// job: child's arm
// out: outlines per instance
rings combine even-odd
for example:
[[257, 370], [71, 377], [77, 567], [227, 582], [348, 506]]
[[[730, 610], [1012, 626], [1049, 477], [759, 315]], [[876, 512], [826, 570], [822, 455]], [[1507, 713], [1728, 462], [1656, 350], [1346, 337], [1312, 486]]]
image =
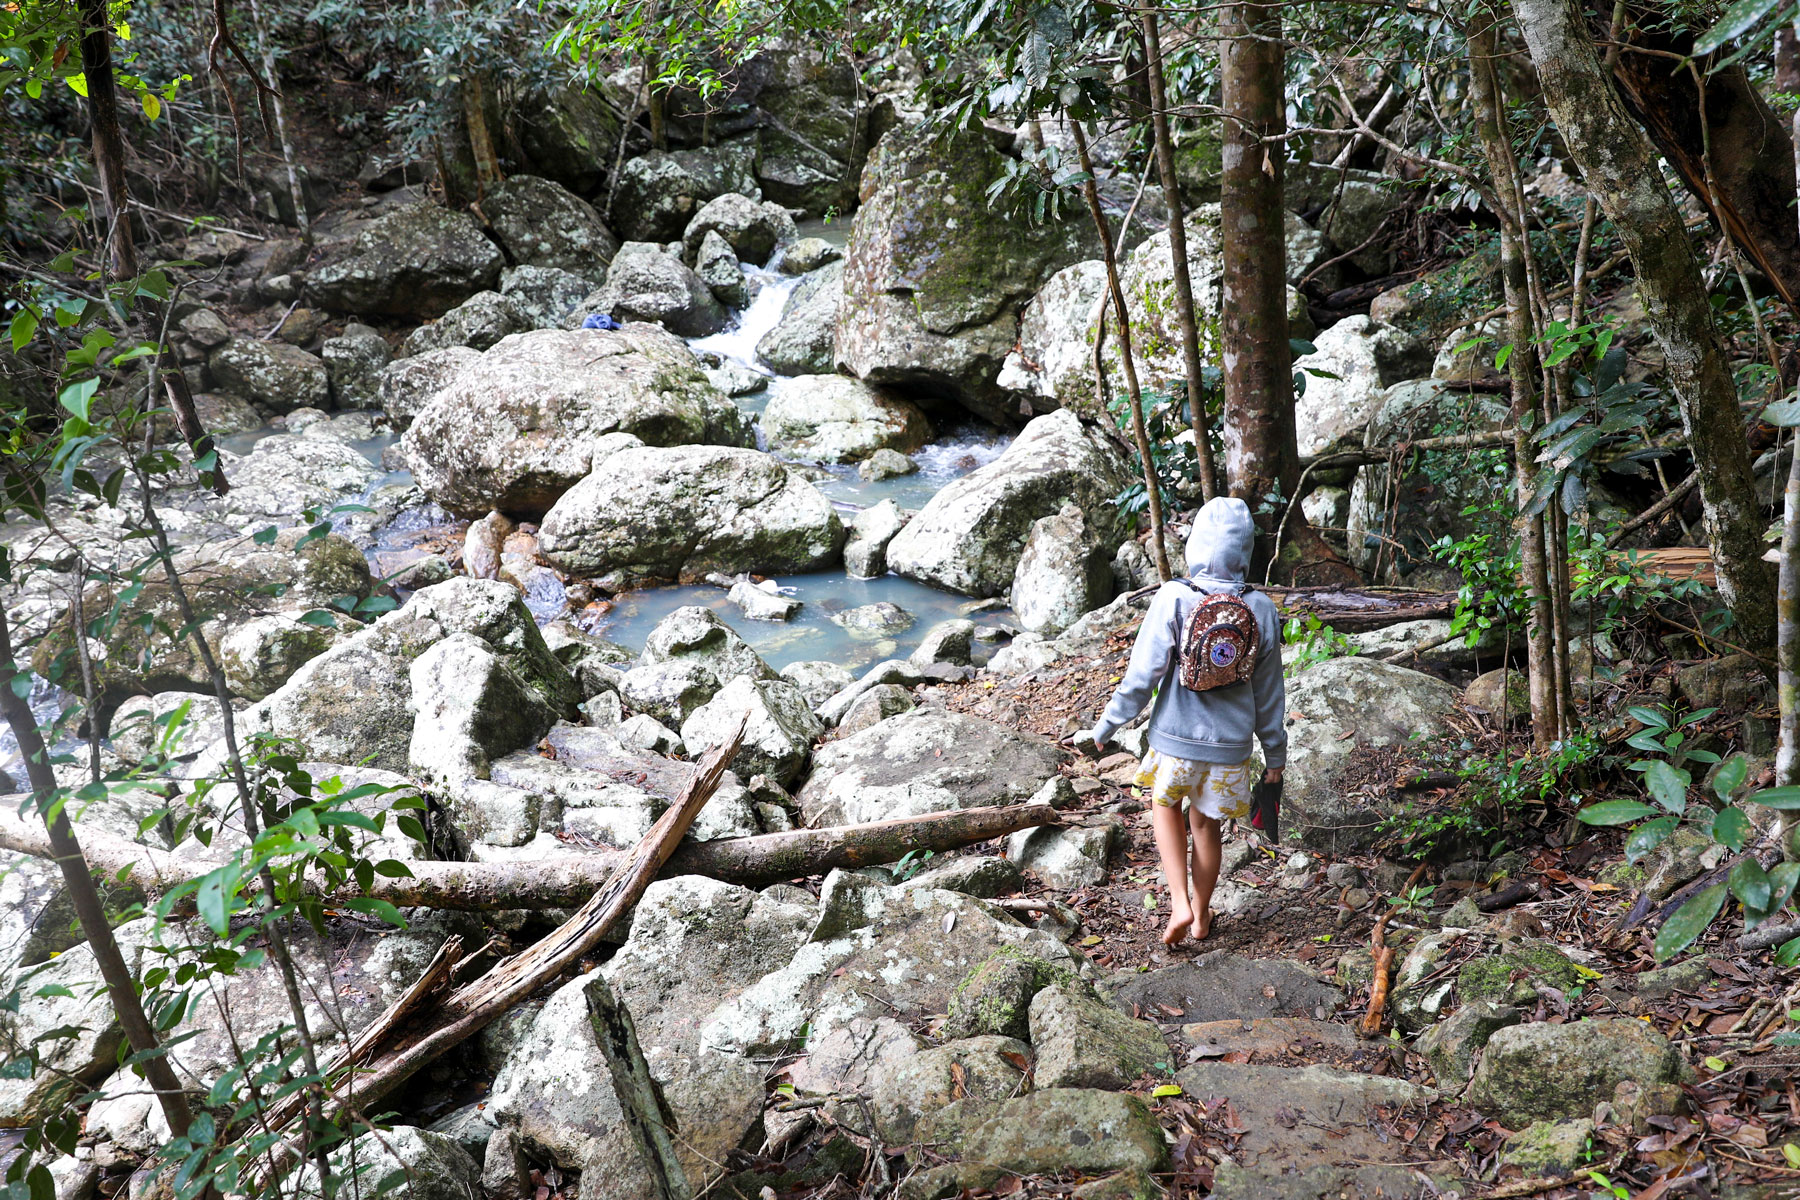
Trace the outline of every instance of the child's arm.
[[1265, 768], [1270, 771], [1280, 771], [1285, 765], [1288, 737], [1285, 724], [1285, 685], [1281, 638], [1281, 622], [1277, 613], [1272, 620], [1273, 637], [1266, 638], [1260, 650], [1252, 681], [1257, 736], [1263, 751]]
[[1172, 660], [1178, 652], [1179, 632], [1177, 628], [1177, 590], [1165, 585], [1156, 594], [1136, 638], [1127, 670], [1092, 732], [1095, 743], [1102, 745], [1119, 729], [1136, 717], [1150, 701], [1157, 688], [1167, 677]]

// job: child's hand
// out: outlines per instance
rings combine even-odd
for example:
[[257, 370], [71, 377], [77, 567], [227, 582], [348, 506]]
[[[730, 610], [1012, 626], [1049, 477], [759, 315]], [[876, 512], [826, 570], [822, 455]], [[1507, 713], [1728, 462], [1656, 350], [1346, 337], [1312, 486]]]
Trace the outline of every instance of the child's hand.
[[1284, 768], [1276, 767], [1265, 770], [1262, 781], [1265, 784], [1273, 785], [1282, 783]]

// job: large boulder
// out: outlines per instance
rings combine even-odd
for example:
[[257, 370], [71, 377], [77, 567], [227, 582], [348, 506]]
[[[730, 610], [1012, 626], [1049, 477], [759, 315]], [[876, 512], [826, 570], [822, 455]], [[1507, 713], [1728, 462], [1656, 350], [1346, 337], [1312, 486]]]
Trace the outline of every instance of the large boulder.
[[668, 663], [697, 663], [704, 666], [722, 682], [741, 676], [756, 680], [775, 679], [777, 675], [752, 647], [710, 609], [699, 605], [679, 607], [660, 621], [646, 637], [639, 665], [650, 666]]
[[[482, 1200], [482, 1169], [464, 1146], [445, 1134], [403, 1125], [366, 1133], [330, 1152], [330, 1172], [337, 1177], [330, 1192], [324, 1189], [316, 1167], [309, 1165], [296, 1177], [296, 1200], [319, 1200], [328, 1195], [344, 1200], [369, 1200], [398, 1191], [412, 1200]], [[396, 1173], [403, 1181], [397, 1189], [383, 1184]]]
[[488, 1099], [488, 1112], [501, 1126], [562, 1168], [581, 1170], [587, 1178], [605, 1181], [604, 1195], [622, 1200], [664, 1200], [668, 1195], [688, 1195], [686, 1182], [629, 1014], [597, 970], [561, 986], [544, 1004], [494, 1080]]
[[908, 453], [920, 449], [933, 436], [930, 421], [916, 405], [869, 384], [837, 375], [822, 374], [796, 377], [776, 391], [761, 415], [760, 424], [772, 447], [790, 457], [831, 462], [855, 462], [884, 447]]
[[529, 328], [562, 328], [569, 314], [600, 285], [596, 282], [604, 277], [604, 271], [599, 269], [583, 273], [559, 268], [528, 265], [508, 268], [501, 275], [500, 292], [516, 303], [529, 322]]
[[493, 290], [478, 293], [449, 311], [439, 320], [421, 326], [408, 335], [401, 347], [401, 354], [408, 357], [456, 346], [465, 346], [478, 351], [486, 351], [509, 335], [532, 328], [532, 323], [524, 308], [511, 298]]
[[309, 509], [324, 513], [338, 505], [364, 501], [383, 474], [361, 452], [348, 444], [325, 438], [288, 435], [261, 437], [244, 457], [233, 462], [228, 454], [224, 459], [231, 490], [219, 506], [239, 528], [251, 529], [302, 520]]
[[488, 189], [481, 205], [495, 236], [514, 264], [563, 269], [596, 277], [608, 266], [620, 245], [593, 206], [551, 180], [529, 175], [515, 175]]
[[840, 311], [836, 348], [840, 367], [871, 383], [902, 385], [951, 396], [976, 413], [1001, 422], [1016, 417], [1016, 402], [996, 383], [1003, 361], [1018, 340], [1020, 311], [1052, 273], [1072, 263], [1098, 256], [1093, 226], [1075, 209], [1039, 226], [989, 202], [988, 187], [1008, 172], [1010, 163], [979, 130], [959, 132], [946, 138], [933, 129], [896, 129], [881, 140], [865, 170], [844, 276], [845, 302]]
[[1339, 657], [1316, 664], [1290, 677], [1287, 684], [1288, 744], [1284, 802], [1289, 814], [1286, 821], [1303, 843], [1336, 855], [1353, 853], [1374, 844], [1386, 811], [1364, 794], [1346, 791], [1340, 783], [1356, 748], [1407, 745], [1419, 732], [1434, 729], [1455, 709], [1460, 693], [1454, 685], [1417, 671], [1360, 657]]
[[538, 695], [487, 642], [471, 633], [459, 632], [436, 643], [411, 663], [409, 674], [415, 717], [409, 747], [409, 766], [419, 777], [440, 784], [455, 784], [467, 779], [485, 779], [490, 775], [492, 761], [519, 749], [536, 744], [556, 721], [559, 712], [548, 698]]
[[707, 201], [730, 192], [757, 198], [761, 195], [752, 172], [756, 151], [754, 140], [739, 139], [715, 146], [689, 150], [653, 151], [627, 162], [621, 171], [611, 211], [620, 222], [621, 232], [632, 241], [666, 243], [680, 238], [698, 209]]
[[[320, 357], [328, 372], [333, 400], [340, 409], [370, 409], [379, 407], [378, 383], [381, 371], [392, 359], [392, 349], [377, 331], [367, 326], [350, 322], [341, 335], [327, 339], [321, 344]], [[215, 433], [221, 432], [216, 424], [208, 424], [207, 428]]]
[[247, 400], [273, 413], [284, 414], [303, 407], [329, 408], [331, 404], [330, 376], [325, 362], [307, 351], [277, 340], [266, 341], [245, 337], [234, 337], [212, 352], [207, 362], [218, 391]]
[[562, 81], [527, 89], [518, 98], [514, 109], [521, 146], [538, 173], [580, 193], [590, 194], [613, 172], [625, 112], [631, 107], [632, 95], [602, 79], [577, 83]]
[[765, 198], [816, 217], [853, 208], [857, 200], [857, 185], [873, 139], [869, 95], [854, 61], [811, 44], [772, 46], [757, 57], [756, 66], [766, 73], [755, 101], [763, 116], [754, 171]]
[[1052, 742], [976, 717], [924, 705], [885, 720], [852, 735], [821, 745], [815, 754], [813, 769], [797, 797], [808, 827], [849, 824], [970, 807], [1025, 803], [1045, 782], [1056, 777], [1063, 754]]
[[415, 723], [411, 667], [430, 647], [458, 632], [472, 633], [486, 643], [521, 680], [565, 717], [574, 718], [581, 696], [574, 680], [546, 646], [531, 615], [513, 586], [499, 581], [458, 578], [417, 591], [404, 606], [343, 640], [296, 672], [278, 691], [243, 714], [241, 726], [245, 733], [261, 730], [301, 740], [314, 757], [328, 762], [363, 763], [380, 769], [404, 771], [408, 764]]
[[998, 380], [999, 387], [1024, 395], [1037, 411], [1052, 411], [1063, 403], [1058, 388], [1093, 372], [1091, 331], [1096, 329], [1101, 306], [1106, 303], [1107, 279], [1103, 261], [1087, 260], [1067, 266], [1049, 278], [1021, 313], [1018, 344], [1008, 355]]
[[545, 517], [540, 530], [540, 550], [546, 561], [568, 573], [594, 577], [610, 588], [635, 580], [688, 580], [716, 571], [726, 573], [794, 574], [821, 569], [836, 561], [844, 541], [844, 528], [833, 506], [817, 489], [769, 455], [754, 450], [707, 446], [626, 449], [612, 456], [558, 500]]
[[684, 254], [690, 261], [694, 260], [707, 233], [717, 232], [739, 260], [757, 266], [766, 264], [778, 248], [792, 242], [797, 236], [793, 219], [781, 205], [728, 192], [709, 201], [690, 220], [682, 237]]
[[1597, 1103], [1611, 1100], [1618, 1084], [1629, 1081], [1645, 1089], [1684, 1082], [1689, 1071], [1681, 1055], [1660, 1033], [1642, 1021], [1611, 1017], [1560, 1024], [1539, 1022], [1500, 1028], [1489, 1037], [1469, 1087], [1467, 1102], [1516, 1130], [1534, 1121], [1566, 1119], [1590, 1115]]
[[1070, 504], [1053, 515], [1040, 518], [1032, 526], [1016, 568], [1012, 587], [1013, 607], [1020, 625], [1033, 633], [1057, 633], [1074, 624], [1083, 614], [1101, 607], [1111, 598], [1113, 584], [1112, 561], [1118, 545], [1090, 522], [1078, 506]]
[[813, 741], [826, 731], [823, 723], [815, 716], [798, 687], [784, 680], [760, 680], [739, 676], [727, 683], [710, 700], [688, 716], [681, 726], [681, 739], [690, 754], [700, 754], [724, 743], [742, 726], [743, 747], [731, 761], [731, 768], [745, 779], [762, 774], [784, 786], [792, 783], [804, 768]]
[[841, 261], [831, 263], [802, 278], [786, 301], [777, 324], [759, 340], [756, 346], [756, 356], [778, 373], [786, 375], [823, 374], [834, 370], [836, 327], [844, 293], [844, 267]]
[[765, 1098], [761, 1063], [701, 1046], [700, 1031], [713, 1010], [760, 979], [773, 965], [786, 962], [802, 944], [817, 915], [815, 907], [699, 876], [684, 876], [652, 882], [635, 909], [629, 940], [601, 970], [622, 1004], [631, 1012], [643, 1054], [682, 1135], [676, 1149], [691, 1184], [700, 1189], [716, 1177], [726, 1157], [760, 1118]]
[[705, 336], [725, 328], [730, 315], [702, 279], [677, 256], [650, 242], [629, 242], [621, 246], [608, 269], [605, 283], [571, 313], [566, 323], [578, 327], [589, 314], [605, 314], [620, 322], [635, 321], [658, 322], [674, 333], [687, 337]]
[[[1397, 481], [1386, 464], [1366, 465], [1357, 474], [1351, 490], [1347, 537], [1350, 560], [1361, 570], [1385, 578], [1434, 559], [1430, 547], [1445, 534], [1459, 539], [1476, 530], [1483, 517], [1464, 510], [1500, 503], [1510, 512], [1515, 507], [1510, 473], [1503, 464], [1504, 452], [1497, 448], [1489, 452], [1475, 452], [1472, 464], [1467, 452], [1457, 452], [1455, 463], [1409, 460], [1409, 470]], [[1447, 434], [1483, 432], [1505, 428], [1509, 419], [1507, 406], [1495, 397], [1457, 391], [1436, 380], [1410, 380], [1392, 386], [1383, 392], [1366, 434], [1365, 445], [1382, 450], [1402, 441]], [[1489, 470], [1481, 467], [1483, 456], [1492, 458]]]
[[390, 363], [378, 372], [376, 380], [377, 406], [382, 409], [396, 428], [405, 430], [436, 394], [455, 380], [462, 371], [480, 360], [482, 353], [468, 346], [451, 346]]
[[649, 325], [632, 324], [621, 330], [540, 330], [508, 337], [476, 361], [466, 361], [451, 381], [433, 396], [400, 443], [418, 485], [445, 509], [475, 517], [495, 509], [524, 516], [541, 515], [592, 470], [598, 441], [610, 434], [626, 434], [649, 445], [668, 446], [704, 441], [743, 445], [749, 440], [737, 408], [711, 385], [694, 354], [675, 336]]
[[971, 897], [943, 890], [890, 888], [870, 880], [833, 871], [822, 887], [819, 916], [806, 942], [789, 960], [713, 1012], [701, 1032], [702, 1044], [735, 1053], [776, 1056], [797, 1050], [810, 1038], [815, 1043], [860, 1020], [883, 1017], [905, 1022], [946, 1011], [960, 981], [996, 951], [1009, 947], [1072, 975], [1078, 966], [1074, 955], [1051, 935], [1014, 922]]
[[1313, 339], [1314, 352], [1294, 359], [1294, 372], [1306, 374], [1304, 390], [1295, 402], [1295, 418], [1300, 454], [1315, 455], [1334, 449], [1361, 447], [1367, 425], [1384, 398], [1384, 389], [1398, 382], [1420, 376], [1430, 369], [1429, 349], [1422, 341], [1392, 326], [1380, 325], [1360, 315], [1347, 317]]
[[909, 578], [975, 596], [997, 596], [1010, 587], [1033, 524], [1072, 503], [1087, 514], [1096, 541], [1116, 546], [1129, 532], [1129, 521], [1116, 502], [1130, 482], [1130, 470], [1119, 451], [1100, 432], [1086, 428], [1073, 413], [1061, 411], [1034, 419], [999, 458], [947, 485], [887, 546], [888, 569]]
[[476, 292], [494, 288], [506, 260], [469, 213], [449, 210], [427, 201], [391, 211], [365, 226], [347, 250], [341, 250], [307, 275], [307, 293], [313, 301], [333, 311], [411, 318], [438, 317]]

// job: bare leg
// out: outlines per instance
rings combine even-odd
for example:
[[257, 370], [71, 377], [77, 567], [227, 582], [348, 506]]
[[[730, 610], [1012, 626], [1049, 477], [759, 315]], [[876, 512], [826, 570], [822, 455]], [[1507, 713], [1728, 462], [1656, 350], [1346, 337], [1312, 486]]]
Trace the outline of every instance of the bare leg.
[[[1174, 945], [1186, 936], [1195, 919], [1188, 897], [1188, 858], [1186, 822], [1180, 808], [1152, 803], [1151, 812], [1153, 831], [1170, 896], [1171, 916], [1162, 939], [1165, 944]], [[1213, 860], [1216, 869], [1218, 860], [1216, 841]]]
[[1195, 940], [1203, 940], [1209, 936], [1211, 920], [1210, 903], [1221, 866], [1221, 837], [1220, 822], [1193, 809], [1189, 815], [1193, 835], [1192, 850], [1193, 919], [1192, 935]]

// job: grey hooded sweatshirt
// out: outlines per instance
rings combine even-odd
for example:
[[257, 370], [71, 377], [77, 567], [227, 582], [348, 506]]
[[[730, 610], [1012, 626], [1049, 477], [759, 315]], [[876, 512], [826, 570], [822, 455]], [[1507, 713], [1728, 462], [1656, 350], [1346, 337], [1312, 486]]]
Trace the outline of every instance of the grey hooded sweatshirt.
[[[1196, 693], [1179, 682], [1180, 646], [1189, 616], [1202, 594], [1180, 581], [1169, 581], [1156, 593], [1136, 639], [1127, 671], [1093, 731], [1101, 744], [1153, 703], [1148, 729], [1148, 745], [1164, 754], [1196, 761], [1235, 764], [1249, 759], [1255, 740], [1260, 742], [1268, 769], [1285, 766], [1285, 696], [1278, 611], [1267, 595], [1253, 591], [1244, 597], [1260, 631], [1258, 657], [1251, 681]], [[1242, 499], [1220, 497], [1208, 502], [1198, 513], [1186, 547], [1191, 579], [1208, 593], [1239, 589], [1246, 578], [1255, 532], [1249, 509]]]

